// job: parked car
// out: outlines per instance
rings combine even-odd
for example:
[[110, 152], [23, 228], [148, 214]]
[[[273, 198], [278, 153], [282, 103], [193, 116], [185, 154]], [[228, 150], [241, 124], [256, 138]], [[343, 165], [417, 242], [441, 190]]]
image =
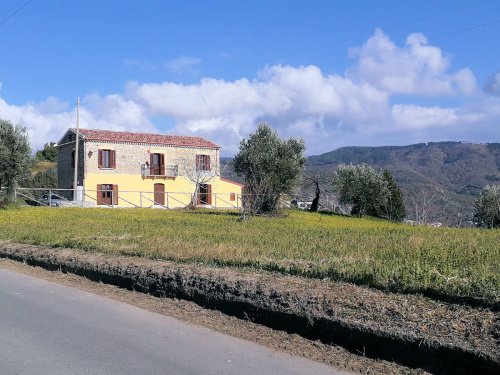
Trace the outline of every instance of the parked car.
[[[50, 206], [54, 207], [58, 207], [67, 204], [66, 200], [54, 194], [50, 194]], [[48, 206], [49, 204], [49, 194], [45, 194], [41, 196], [39, 200], [42, 206], [43, 205]]]

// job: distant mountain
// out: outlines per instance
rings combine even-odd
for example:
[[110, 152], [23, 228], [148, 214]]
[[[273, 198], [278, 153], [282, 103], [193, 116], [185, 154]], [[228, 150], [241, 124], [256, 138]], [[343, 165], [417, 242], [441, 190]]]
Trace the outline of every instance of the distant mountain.
[[410, 216], [414, 215], [417, 208], [427, 204], [432, 204], [427, 213], [431, 215], [431, 219], [441, 221], [453, 226], [473, 217], [474, 201], [482, 188], [488, 184], [500, 184], [500, 143], [479, 144], [455, 142], [432, 142], [403, 146], [365, 147], [345, 147], [317, 156], [308, 157], [308, 166], [314, 170], [325, 171], [332, 170], [340, 163], [365, 163], [377, 168], [383, 168], [389, 170], [405, 194], [407, 206]]
[[[332, 172], [340, 164], [352, 163], [354, 164], [365, 163], [375, 168], [388, 169], [391, 173], [405, 194], [406, 202], [410, 217], [417, 215], [419, 210], [427, 210], [428, 220], [434, 220], [443, 222], [449, 225], [456, 225], [471, 219], [474, 211], [474, 201], [482, 188], [488, 184], [500, 184], [500, 143], [479, 144], [455, 142], [433, 142], [402, 146], [364, 147], [345, 147], [323, 154], [309, 157], [307, 161], [308, 168], [322, 173]], [[231, 168], [227, 166], [223, 173], [226, 177], [239, 180]], [[226, 165], [232, 159], [224, 159], [222, 164]]]

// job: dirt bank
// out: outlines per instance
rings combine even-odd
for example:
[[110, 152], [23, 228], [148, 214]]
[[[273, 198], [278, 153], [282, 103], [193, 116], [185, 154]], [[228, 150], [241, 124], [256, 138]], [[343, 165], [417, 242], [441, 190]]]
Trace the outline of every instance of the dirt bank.
[[228, 314], [326, 343], [340, 345], [354, 353], [363, 353], [366, 357], [388, 359], [413, 368], [422, 368], [433, 373], [497, 373], [500, 368], [498, 340], [500, 336], [499, 318], [497, 312], [452, 304], [439, 303], [422, 297], [391, 294], [347, 284], [280, 276], [267, 273], [246, 272], [131, 258], [117, 258], [65, 249], [58, 250], [1, 242], [0, 247], [0, 256], [18, 260], [50, 269], [58, 269], [84, 276], [90, 279], [149, 293], [156, 296], [182, 298]]

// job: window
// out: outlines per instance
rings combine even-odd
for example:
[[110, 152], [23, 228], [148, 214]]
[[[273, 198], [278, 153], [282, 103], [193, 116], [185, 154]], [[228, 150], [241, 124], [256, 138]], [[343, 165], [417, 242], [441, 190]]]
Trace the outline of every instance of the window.
[[103, 149], [102, 150], [98, 150], [98, 164], [99, 168], [104, 169], [112, 169], [116, 168], [116, 150]]
[[73, 150], [71, 156], [71, 166], [74, 170], [75, 162], [75, 156], [76, 152], [77, 151]]
[[236, 194], [234, 193], [230, 193], [230, 201], [235, 201], [236, 199]]
[[164, 154], [158, 153], [153, 153], [151, 154], [150, 155], [150, 175], [157, 175], [164, 176], [165, 174], [165, 161]]
[[209, 171], [211, 170], [210, 161], [210, 156], [208, 155], [196, 155], [196, 170], [199, 171]]

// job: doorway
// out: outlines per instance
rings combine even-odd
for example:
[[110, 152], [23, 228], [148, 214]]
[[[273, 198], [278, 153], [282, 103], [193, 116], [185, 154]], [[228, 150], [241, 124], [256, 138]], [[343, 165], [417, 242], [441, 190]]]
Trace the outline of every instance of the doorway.
[[211, 185], [207, 184], [200, 184], [199, 188], [198, 201], [198, 205], [211, 205], [212, 203], [212, 198]]
[[155, 204], [160, 205], [165, 205], [165, 185], [161, 183], [155, 183], [154, 186], [154, 200]]

